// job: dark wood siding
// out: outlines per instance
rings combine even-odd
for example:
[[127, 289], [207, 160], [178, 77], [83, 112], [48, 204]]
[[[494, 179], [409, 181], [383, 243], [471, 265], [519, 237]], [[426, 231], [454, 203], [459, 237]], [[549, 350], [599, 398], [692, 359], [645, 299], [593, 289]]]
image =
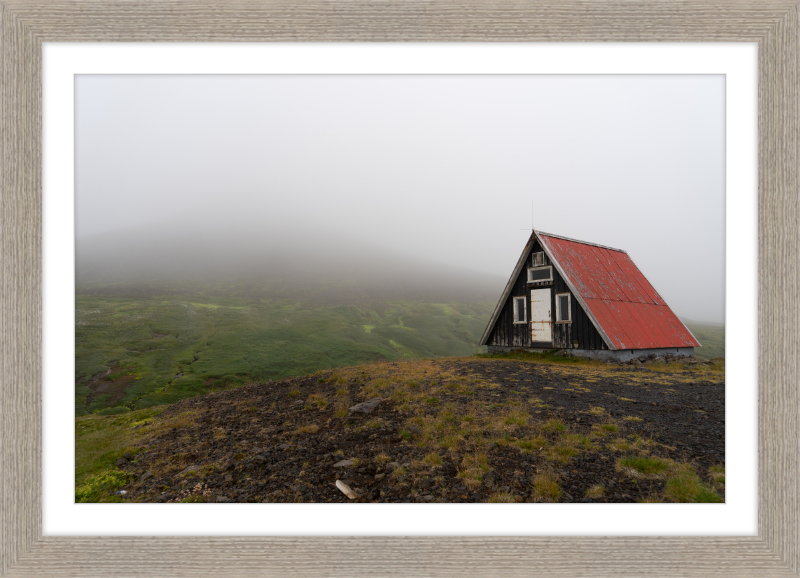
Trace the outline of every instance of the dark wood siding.
[[[514, 323], [513, 310], [513, 298], [521, 296], [526, 297], [526, 319], [530, 321], [530, 288], [551, 287], [551, 311], [554, 318], [556, 310], [555, 295], [562, 293], [570, 293], [571, 301], [571, 322], [565, 323], [552, 322], [552, 343], [536, 343], [535, 347], [556, 348], [573, 348], [575, 343], [579, 349], [608, 349], [602, 338], [554, 266], [553, 269], [553, 282], [527, 283], [527, 269], [531, 264], [531, 253], [543, 251], [537, 240], [530, 253], [526, 254], [526, 263], [516, 280], [487, 341], [488, 345], [495, 345], [511, 347], [533, 347], [529, 324]], [[546, 255], [544, 265], [551, 265]]]

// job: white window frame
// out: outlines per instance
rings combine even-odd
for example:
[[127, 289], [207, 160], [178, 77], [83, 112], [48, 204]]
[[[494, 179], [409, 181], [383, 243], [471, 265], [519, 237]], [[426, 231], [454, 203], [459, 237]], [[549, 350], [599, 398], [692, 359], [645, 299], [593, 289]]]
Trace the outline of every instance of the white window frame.
[[[541, 266], [539, 267], [529, 267], [527, 270], [527, 283], [552, 283], [553, 279], [553, 266]], [[540, 270], [543, 269], [549, 269], [549, 278], [545, 279], [531, 280], [531, 271], [536, 270]]]
[[[532, 252], [531, 261], [531, 267], [534, 268], [541, 267], [544, 262], [544, 253], [543, 251], [539, 251], [537, 252]], [[536, 257], [537, 255], [541, 255], [540, 263], [537, 264], [537, 260]]]
[[[527, 307], [526, 302], [527, 300], [525, 296], [518, 297], [513, 297], [512, 305], [513, 324], [527, 324]], [[517, 317], [517, 302], [522, 301], [523, 320], [519, 321]]]
[[[555, 295], [556, 311], [556, 323], [571, 323], [571, 293], [560, 293]], [[568, 305], [567, 309], [568, 315], [568, 320], [561, 320], [560, 301], [559, 297], [566, 296], [568, 297]]]

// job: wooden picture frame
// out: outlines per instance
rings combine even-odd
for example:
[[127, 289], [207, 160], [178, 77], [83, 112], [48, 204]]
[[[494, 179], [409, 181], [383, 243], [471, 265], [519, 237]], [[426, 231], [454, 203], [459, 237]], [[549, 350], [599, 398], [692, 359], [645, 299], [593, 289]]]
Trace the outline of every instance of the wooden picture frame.
[[[15, 576], [423, 576], [763, 576], [800, 576], [800, 427], [798, 315], [800, 236], [798, 181], [800, 121], [798, 114], [798, 1], [643, 0], [489, 2], [481, 1], [265, 0], [259, 2], [186, 0], [125, 2], [118, 0], [3, 0], [0, 4], [2, 81], [0, 207], [0, 350], [0, 575]], [[419, 537], [42, 537], [42, 252], [42, 43], [78, 41], [519, 41], [758, 42], [759, 172], [758, 224], [759, 278], [758, 536], [746, 537], [498, 537], [441, 538]]]

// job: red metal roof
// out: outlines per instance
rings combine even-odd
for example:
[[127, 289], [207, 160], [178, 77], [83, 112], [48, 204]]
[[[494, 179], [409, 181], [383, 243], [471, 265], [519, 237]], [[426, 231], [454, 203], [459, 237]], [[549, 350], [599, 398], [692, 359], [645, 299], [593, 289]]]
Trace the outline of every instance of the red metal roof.
[[609, 345], [615, 349], [641, 349], [679, 347], [698, 347], [699, 343], [672, 311], [624, 251], [558, 237], [538, 232], [538, 237], [553, 261], [597, 325], [597, 329], [605, 336]]

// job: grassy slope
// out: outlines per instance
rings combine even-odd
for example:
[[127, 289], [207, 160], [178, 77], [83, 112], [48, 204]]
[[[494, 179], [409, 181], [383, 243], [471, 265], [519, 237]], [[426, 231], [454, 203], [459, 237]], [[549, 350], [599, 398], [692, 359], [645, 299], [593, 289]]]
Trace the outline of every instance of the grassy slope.
[[[307, 374], [322, 369], [376, 360], [464, 355], [481, 351], [477, 344], [494, 303], [488, 301], [472, 303], [432, 303], [398, 300], [374, 304], [313, 307], [290, 302], [255, 302], [221, 296], [144, 297], [140, 298], [76, 295], [76, 415], [123, 412], [134, 402], [136, 409], [171, 403], [183, 398], [250, 382]], [[86, 384], [88, 378], [113, 368], [109, 379], [126, 379], [131, 381], [121, 399], [114, 401], [111, 394], [102, 394], [86, 402], [91, 391]]]
[[[352, 393], [365, 397], [389, 397], [396, 402], [408, 425], [419, 429], [416, 445], [440, 460], [442, 454], [461, 452], [463, 459], [457, 475], [470, 488], [480, 486], [482, 476], [492, 467], [487, 458], [488, 444], [518, 447], [522, 458], [529, 454], [544, 455], [546, 468], [531, 482], [546, 501], [556, 501], [562, 491], [558, 485], [557, 471], [576, 466], [570, 462], [573, 456], [599, 451], [601, 445], [613, 442], [620, 464], [639, 471], [646, 467], [659, 466], [668, 480], [664, 493], [651, 496], [650, 501], [720, 501], [717, 491], [724, 495], [724, 467], [711, 468], [712, 487], [700, 480], [693, 465], [649, 455], [660, 445], [653, 440], [626, 433], [627, 418], [613, 417], [600, 406], [583, 415], [584, 423], [594, 423], [590, 439], [570, 431], [576, 424], [538, 417], [548, 406], [535, 397], [523, 402], [501, 398], [490, 403], [474, 401], [475, 390], [499, 388], [493, 380], [455, 375], [428, 361], [422, 360], [398, 365], [372, 364], [340, 368], [325, 381], [338, 387], [332, 403], [345, 409], [356, 400], [349, 397]], [[114, 468], [114, 461], [126, 451], [136, 454], [152, 433], [194, 425], [189, 412], [172, 416], [163, 423], [153, 418], [165, 408], [152, 408], [118, 416], [84, 416], [76, 419], [76, 488], [89, 495], [84, 501], [121, 501], [112, 492], [126, 483], [125, 476]], [[539, 365], [561, 377], [562, 387], [571, 386], [576, 377], [593, 381], [604, 378], [619, 379], [617, 368], [598, 361], [539, 354], [521, 354], [481, 356], [485, 358], [514, 359]], [[678, 380], [724, 380], [724, 362], [709, 367], [691, 367], [685, 376], [680, 363], [653, 362], [648, 366], [656, 372], [673, 372]], [[440, 404], [438, 397], [445, 394], [463, 396], [469, 402]], [[546, 473], [554, 476], [550, 483], [553, 489], [541, 488]], [[513, 496], [497, 493], [489, 501], [504, 501]], [[307, 405], [300, 418], [313, 415], [314, 407]], [[164, 467], [175, 469], [183, 468], [171, 459]], [[402, 429], [402, 439], [411, 439], [410, 429]], [[347, 384], [362, 384], [351, 392]], [[653, 381], [649, 376], [628, 379]], [[426, 464], [414, 463], [418, 470]], [[604, 486], [597, 486], [601, 495]], [[122, 477], [113, 479], [114, 472]]]
[[695, 349], [695, 356], [705, 358], [725, 357], [725, 329], [723, 325], [713, 325], [687, 320], [683, 321], [689, 329], [700, 342], [702, 347]]

